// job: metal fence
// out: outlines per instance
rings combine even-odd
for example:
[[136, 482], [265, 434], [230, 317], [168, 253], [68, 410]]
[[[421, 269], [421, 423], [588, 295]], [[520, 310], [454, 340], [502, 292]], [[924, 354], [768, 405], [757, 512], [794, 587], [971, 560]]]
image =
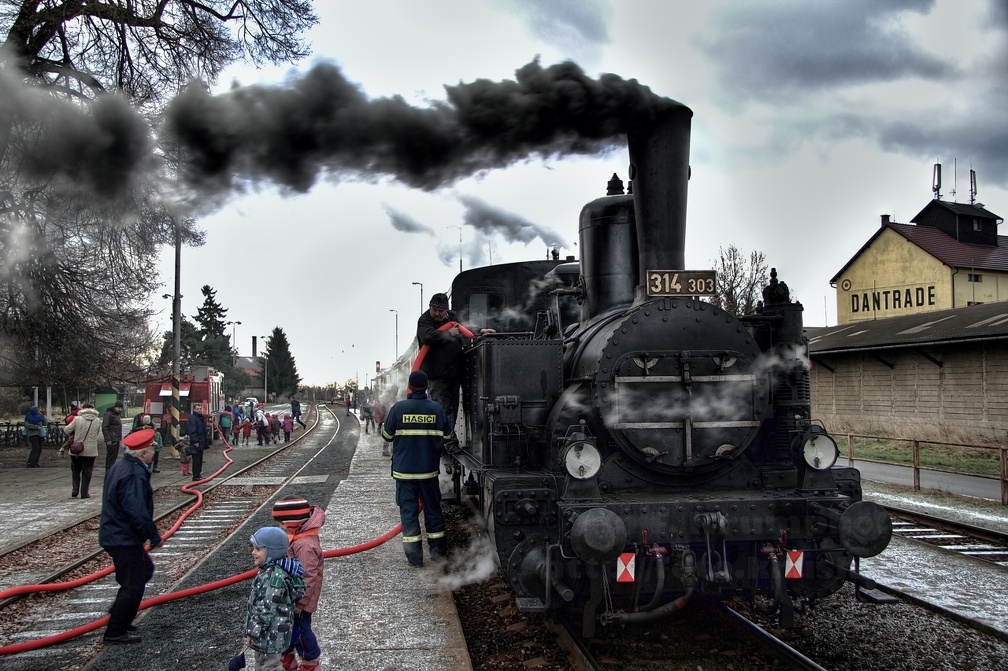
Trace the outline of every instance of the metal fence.
[[[1008, 446], [995, 446], [954, 442], [896, 438], [862, 434], [847, 434], [848, 454], [848, 461], [850, 466], [854, 465], [855, 457], [854, 439], [858, 438], [874, 440], [891, 443], [909, 443], [911, 452], [911, 463], [888, 461], [873, 459], [859, 459], [864, 461], [908, 467], [912, 469], [913, 487], [918, 492], [921, 488], [921, 470], [947, 473], [994, 480], [998, 480], [1000, 484], [1001, 500], [1002, 505], [1008, 505]], [[968, 472], [931, 466], [922, 467], [920, 461], [920, 451], [921, 445], [928, 445], [958, 447], [999, 452], [999, 475], [995, 476], [982, 473]]]
[[[18, 422], [8, 422], [0, 423], [0, 446], [28, 446], [28, 439], [24, 432], [24, 421]], [[43, 445], [54, 446], [61, 446], [65, 439], [64, 424], [60, 422], [48, 422], [45, 427], [47, 432], [43, 439]]]

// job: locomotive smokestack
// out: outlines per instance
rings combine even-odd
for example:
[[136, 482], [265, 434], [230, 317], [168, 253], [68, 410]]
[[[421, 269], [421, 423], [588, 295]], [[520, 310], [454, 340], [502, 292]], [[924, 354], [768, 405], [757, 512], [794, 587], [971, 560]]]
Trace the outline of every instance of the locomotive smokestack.
[[635, 303], [641, 303], [646, 297], [646, 279], [648, 270], [684, 270], [685, 223], [687, 202], [687, 184], [689, 177], [689, 148], [692, 112], [688, 107], [677, 104], [659, 115], [652, 124], [627, 133], [638, 243], [638, 284], [635, 290]]

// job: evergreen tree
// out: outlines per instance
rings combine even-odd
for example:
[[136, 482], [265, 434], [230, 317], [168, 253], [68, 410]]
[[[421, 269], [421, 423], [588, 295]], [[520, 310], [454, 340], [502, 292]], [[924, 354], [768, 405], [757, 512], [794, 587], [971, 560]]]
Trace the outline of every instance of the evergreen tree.
[[[184, 370], [191, 366], [202, 343], [199, 329], [185, 315], [181, 315], [180, 326], [180, 370]], [[173, 331], [170, 330], [164, 333], [161, 353], [156, 366], [166, 374], [170, 373], [173, 365]]]
[[225, 333], [227, 309], [222, 307], [216, 300], [216, 290], [205, 284], [201, 289], [204, 299], [202, 306], [198, 310], [195, 318], [199, 327], [200, 343], [195, 353], [196, 357], [196, 363], [207, 365], [225, 373], [229, 372], [233, 367], [234, 359], [229, 336]]
[[268, 371], [267, 390], [275, 395], [275, 399], [288, 398], [298, 391], [301, 379], [298, 374], [295, 361], [290, 351], [290, 347], [285, 332], [279, 327], [275, 327], [268, 339], [266, 346], [266, 355], [268, 362]]

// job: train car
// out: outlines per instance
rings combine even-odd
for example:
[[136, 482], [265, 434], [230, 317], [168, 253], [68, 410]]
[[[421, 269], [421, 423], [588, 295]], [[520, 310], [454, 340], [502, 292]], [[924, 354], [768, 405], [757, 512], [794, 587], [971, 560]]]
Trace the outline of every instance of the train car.
[[852, 581], [861, 597], [873, 584], [857, 572], [858, 559], [882, 552], [891, 538], [891, 521], [882, 507], [862, 499], [859, 471], [837, 465], [837, 442], [811, 417], [807, 348], [801, 310], [774, 269], [756, 314], [735, 316], [700, 298], [715, 289], [714, 272], [684, 270], [685, 219], [691, 110], [679, 105], [629, 137], [631, 194], [614, 174], [606, 195], [582, 208], [579, 229], [581, 259], [495, 265], [461, 273], [452, 284], [452, 306], [466, 325], [495, 328], [497, 333], [478, 337], [466, 351], [459, 450], [447, 460], [455, 495], [480, 511], [502, 572], [526, 612], [580, 608], [584, 636], [592, 636], [597, 623], [646, 621], [680, 611], [691, 595], [746, 596], [790, 626], [794, 597], [813, 602]]
[[[180, 437], [186, 436], [186, 425], [189, 415], [197, 404], [207, 419], [207, 426], [211, 441], [219, 435], [209, 419], [217, 416], [225, 407], [225, 395], [223, 389], [223, 374], [208, 366], [193, 366], [190, 372], [180, 375], [179, 399], [180, 403]], [[166, 439], [170, 437], [172, 390], [171, 378], [148, 380], [145, 385], [144, 400], [144, 412], [150, 415], [156, 427], [161, 431]]]

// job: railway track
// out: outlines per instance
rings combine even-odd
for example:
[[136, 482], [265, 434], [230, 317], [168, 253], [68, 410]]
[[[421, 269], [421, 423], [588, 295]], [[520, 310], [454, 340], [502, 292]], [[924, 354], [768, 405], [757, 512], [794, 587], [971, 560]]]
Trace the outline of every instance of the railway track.
[[580, 635], [580, 621], [562, 619], [549, 625], [554, 632], [560, 645], [566, 650], [572, 666], [580, 671], [601, 671], [605, 669], [647, 669], [651, 671], [682, 671], [695, 669], [746, 668], [768, 668], [798, 671], [827, 671], [823, 667], [762, 627], [722, 603], [712, 602], [701, 606], [703, 617], [677, 618], [644, 626], [617, 627], [599, 639], [585, 641]]
[[[68, 583], [100, 572], [105, 574], [71, 589], [12, 595], [0, 600], [0, 609], [6, 625], [0, 633], [0, 647], [9, 650], [16, 647], [18, 664], [44, 663], [44, 668], [73, 669], [97, 653], [100, 636], [80, 636], [99, 629], [118, 587], [107, 554], [96, 544], [97, 518], [93, 518], [53, 536], [19, 548], [0, 556], [0, 564], [27, 567], [23, 572], [8, 573], [4, 580], [22, 585]], [[193, 494], [163, 510], [156, 521], [166, 542], [150, 553], [157, 568], [145, 594], [146, 599], [171, 592], [180, 579], [216, 549], [261, 506], [298, 478], [299, 473], [329, 441], [313, 440], [308, 449], [297, 449], [326, 428], [317, 411], [314, 422], [295, 440], [229, 473], [226, 466], [216, 478], [196, 488], [185, 486]], [[60, 557], [73, 557], [42, 577], [33, 567], [58, 562]], [[19, 649], [64, 637], [68, 631], [75, 634], [59, 646]], [[169, 537], [168, 531], [186, 517]], [[172, 493], [166, 493], [166, 498], [179, 498]]]
[[962, 522], [945, 519], [918, 512], [890, 506], [885, 507], [893, 520], [893, 533], [902, 537], [925, 543], [980, 560], [1008, 568], [1008, 533], [984, 528]]

